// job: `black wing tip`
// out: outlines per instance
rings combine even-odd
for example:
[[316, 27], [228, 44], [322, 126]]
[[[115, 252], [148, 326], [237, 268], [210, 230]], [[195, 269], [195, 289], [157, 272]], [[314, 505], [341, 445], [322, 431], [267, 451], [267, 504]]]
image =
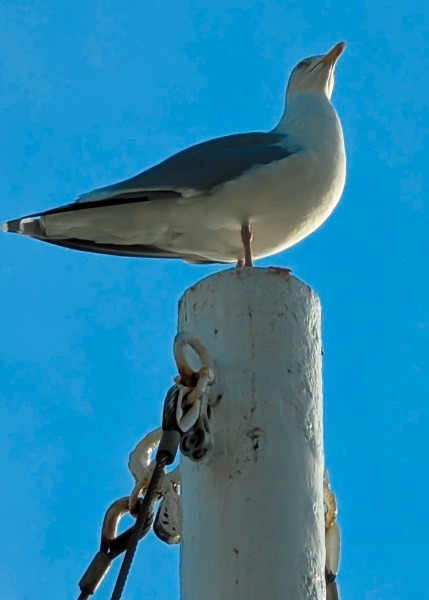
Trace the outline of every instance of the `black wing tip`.
[[70, 239], [58, 240], [50, 239], [44, 236], [34, 236], [35, 238], [48, 243], [69, 249], [92, 253], [131, 258], [181, 259], [186, 261], [204, 264], [214, 264], [218, 261], [209, 261], [197, 256], [189, 256], [160, 249], [155, 246], [143, 245], [127, 245], [101, 244], [91, 241], [76, 239]]
[[5, 232], [17, 233], [31, 237], [40, 237], [44, 238], [44, 233], [40, 226], [39, 219], [35, 219], [30, 217], [24, 217], [22, 218], [16, 219], [6, 222], [2, 224], [2, 230]]
[[169, 198], [179, 198], [182, 196], [179, 192], [164, 190], [149, 191], [121, 192], [114, 193], [105, 198], [96, 199], [90, 200], [91, 192], [82, 196], [82, 200], [79, 199], [73, 203], [47, 210], [37, 214], [31, 215], [31, 217], [40, 216], [45, 216], [69, 212], [74, 212], [89, 209], [95, 209], [121, 205], [138, 203]]
[[18, 233], [21, 220], [22, 219], [15, 219], [17, 220], [8, 221], [3, 223], [1, 227], [1, 228], [3, 232], [7, 232]]

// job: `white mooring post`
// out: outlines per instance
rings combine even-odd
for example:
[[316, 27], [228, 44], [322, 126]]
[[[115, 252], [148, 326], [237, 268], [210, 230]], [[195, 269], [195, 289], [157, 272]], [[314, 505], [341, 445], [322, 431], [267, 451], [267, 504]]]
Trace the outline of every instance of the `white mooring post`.
[[180, 303], [179, 331], [192, 333], [206, 347], [214, 365], [216, 381], [211, 392], [220, 399], [212, 408], [210, 424], [214, 437], [214, 447], [210, 456], [199, 464], [182, 459], [183, 530], [181, 564], [181, 600], [322, 600], [325, 596], [324, 571], [323, 450], [321, 362], [321, 314], [319, 300], [310, 288], [284, 271], [272, 269], [240, 268], [221, 272], [198, 283], [186, 292]]

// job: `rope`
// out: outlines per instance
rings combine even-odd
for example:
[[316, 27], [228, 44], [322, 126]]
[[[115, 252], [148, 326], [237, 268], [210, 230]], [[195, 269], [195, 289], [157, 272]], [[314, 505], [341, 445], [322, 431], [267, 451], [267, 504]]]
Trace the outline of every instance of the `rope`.
[[[133, 531], [134, 525], [119, 535], [109, 543], [109, 548], [107, 553], [109, 557], [113, 560], [122, 553], [126, 551]], [[148, 515], [142, 532], [140, 538], [145, 537], [150, 530], [152, 526], [153, 520], [153, 513]], [[139, 506], [141, 506], [140, 499], [139, 501]]]
[[147, 521], [148, 516], [152, 509], [152, 507], [157, 498], [159, 486], [166, 465], [169, 459], [169, 455], [163, 454], [157, 457], [156, 465], [144, 497], [141, 503], [136, 522], [131, 530], [131, 535], [112, 595], [110, 600], [120, 600], [131, 566], [137, 547], [139, 541], [143, 534]]

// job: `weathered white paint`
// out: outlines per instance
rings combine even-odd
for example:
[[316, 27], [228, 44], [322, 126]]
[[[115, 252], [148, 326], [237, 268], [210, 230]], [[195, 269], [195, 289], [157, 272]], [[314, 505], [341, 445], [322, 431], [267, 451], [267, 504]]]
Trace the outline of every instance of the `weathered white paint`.
[[211, 425], [215, 441], [214, 450], [208, 459], [198, 464], [182, 460], [183, 531], [181, 565], [181, 600], [322, 600], [325, 594], [324, 573], [325, 560], [323, 500], [323, 457], [320, 310], [319, 300], [310, 288], [284, 271], [271, 269], [243, 268], [224, 271], [201, 281], [186, 292], [180, 303], [179, 331], [191, 332], [205, 345], [213, 361], [216, 379], [212, 392], [219, 399], [212, 409]]

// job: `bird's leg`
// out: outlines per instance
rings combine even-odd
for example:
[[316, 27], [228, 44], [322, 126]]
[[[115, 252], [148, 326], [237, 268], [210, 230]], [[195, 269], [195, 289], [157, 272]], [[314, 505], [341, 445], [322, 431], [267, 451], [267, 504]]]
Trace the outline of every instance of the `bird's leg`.
[[238, 259], [236, 264], [236, 268], [242, 268], [244, 265], [244, 259]]
[[244, 266], [248, 267], [252, 267], [253, 263], [251, 247], [252, 235], [249, 224], [242, 224], [241, 231], [241, 237], [243, 245], [244, 253]]

